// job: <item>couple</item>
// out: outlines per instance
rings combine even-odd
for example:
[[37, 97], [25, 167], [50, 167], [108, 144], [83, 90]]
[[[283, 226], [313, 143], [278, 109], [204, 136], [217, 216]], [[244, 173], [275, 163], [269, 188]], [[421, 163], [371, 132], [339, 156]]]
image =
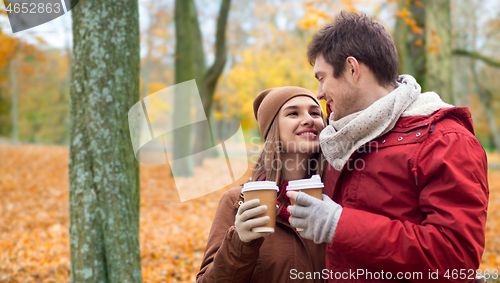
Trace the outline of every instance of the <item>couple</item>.
[[[223, 194], [214, 219], [197, 282], [413, 282], [473, 282], [484, 249], [486, 213], [489, 195], [485, 152], [475, 137], [469, 110], [446, 104], [433, 92], [421, 93], [421, 88], [411, 76], [398, 76], [398, 58], [394, 43], [384, 27], [363, 15], [341, 12], [334, 23], [325, 27], [315, 35], [308, 49], [308, 56], [319, 84], [317, 98], [310, 91], [297, 87], [281, 87], [262, 91], [254, 101], [254, 112], [266, 144], [250, 180], [274, 180], [280, 188], [275, 232], [271, 234], [255, 233], [249, 229], [267, 224], [269, 217], [253, 218], [268, 209], [256, 200], [243, 203], [240, 186]], [[306, 178], [319, 173], [325, 185], [323, 199], [319, 200], [305, 194], [285, 191], [287, 181]], [[325, 127], [325, 120], [317, 99], [326, 99], [329, 125]], [[293, 198], [302, 206], [289, 205]]]

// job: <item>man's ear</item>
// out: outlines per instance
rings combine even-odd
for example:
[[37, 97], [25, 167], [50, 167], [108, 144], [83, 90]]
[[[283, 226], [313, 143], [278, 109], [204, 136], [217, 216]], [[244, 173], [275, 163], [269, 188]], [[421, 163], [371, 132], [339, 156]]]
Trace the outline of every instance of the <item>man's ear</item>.
[[357, 59], [351, 56], [350, 56], [346, 58], [346, 74], [352, 81], [356, 83], [359, 81], [360, 75], [360, 67], [359, 63]]

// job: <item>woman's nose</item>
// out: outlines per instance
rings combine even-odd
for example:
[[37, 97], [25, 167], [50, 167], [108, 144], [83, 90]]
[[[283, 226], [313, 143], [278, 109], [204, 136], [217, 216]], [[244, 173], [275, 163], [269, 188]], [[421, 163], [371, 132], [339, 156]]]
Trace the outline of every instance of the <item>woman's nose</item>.
[[312, 125], [314, 121], [313, 117], [308, 113], [304, 116], [304, 120], [303, 118], [302, 123], [304, 125]]

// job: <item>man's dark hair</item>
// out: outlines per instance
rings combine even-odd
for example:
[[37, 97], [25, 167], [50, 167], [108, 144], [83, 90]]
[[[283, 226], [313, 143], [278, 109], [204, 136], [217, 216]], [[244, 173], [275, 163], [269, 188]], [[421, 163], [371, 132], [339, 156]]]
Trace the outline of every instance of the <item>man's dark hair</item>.
[[333, 66], [334, 74], [334, 78], [339, 78], [345, 69], [345, 61], [347, 57], [351, 56], [363, 63], [374, 73], [379, 84], [384, 87], [390, 85], [397, 86], [396, 82], [398, 75], [399, 60], [394, 42], [385, 28], [379, 23], [375, 22], [363, 14], [360, 15], [353, 13], [343, 11], [337, 15], [334, 22], [326, 26], [314, 35], [307, 52], [309, 63], [313, 65], [318, 55], [322, 54], [326, 62]]

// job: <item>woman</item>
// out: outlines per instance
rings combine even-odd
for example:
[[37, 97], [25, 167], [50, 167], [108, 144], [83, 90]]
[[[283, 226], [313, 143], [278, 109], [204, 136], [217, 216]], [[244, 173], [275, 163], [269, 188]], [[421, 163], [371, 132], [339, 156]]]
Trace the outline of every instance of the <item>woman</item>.
[[259, 125], [260, 131], [265, 141], [265, 146], [255, 167], [251, 180], [274, 180], [280, 188], [275, 233], [252, 233], [251, 228], [261, 226], [269, 222], [269, 217], [252, 218], [267, 211], [267, 206], [259, 206], [259, 200], [254, 200], [244, 203], [240, 186], [227, 191], [222, 197], [212, 225], [200, 271], [197, 276], [197, 282], [287, 282], [299, 280], [301, 282], [322, 282], [320, 275], [325, 265], [324, 259], [325, 246], [315, 244], [311, 241], [301, 238], [297, 231], [288, 224], [289, 213], [285, 210], [290, 201], [286, 196], [286, 186], [289, 180], [308, 178], [314, 174], [321, 174], [324, 162], [320, 152], [319, 135], [324, 126], [324, 117], [319, 102], [313, 93], [300, 87], [280, 87], [266, 90], [260, 93], [254, 102], [254, 113]]

